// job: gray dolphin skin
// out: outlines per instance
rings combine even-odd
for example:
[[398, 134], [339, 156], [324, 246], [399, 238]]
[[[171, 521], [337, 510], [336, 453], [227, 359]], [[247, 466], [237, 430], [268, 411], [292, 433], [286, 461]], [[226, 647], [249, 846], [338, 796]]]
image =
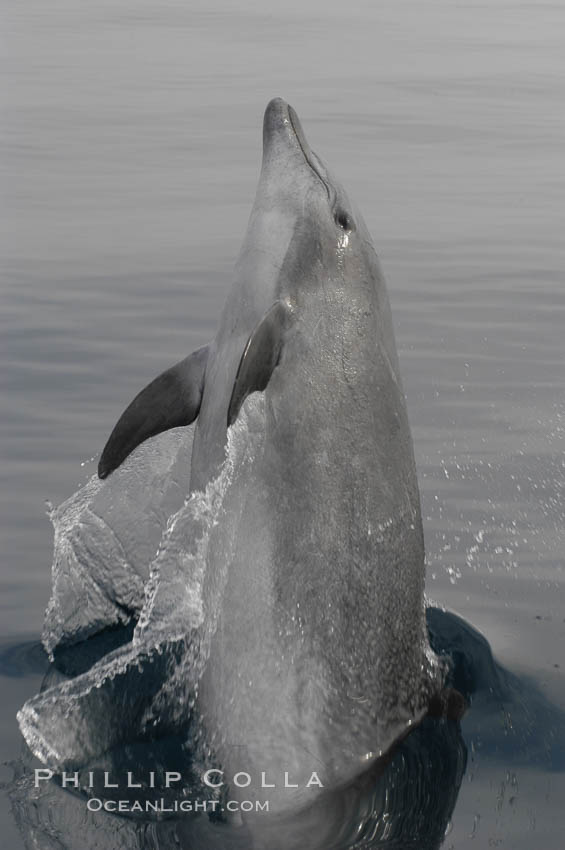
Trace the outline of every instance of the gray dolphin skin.
[[320, 787], [309, 780], [315, 772], [324, 787], [351, 779], [424, 715], [430, 697], [441, 688], [442, 669], [428, 644], [424, 605], [424, 546], [414, 455], [384, 278], [366, 225], [339, 183], [309, 146], [295, 111], [278, 97], [269, 103], [264, 116], [262, 169], [248, 228], [215, 339], [154, 380], [135, 399], [118, 422], [100, 458], [99, 477], [108, 477], [141, 442], [165, 430], [195, 422], [190, 481], [190, 493], [205, 491], [222, 470], [231, 434], [254, 428], [259, 437], [248, 471], [240, 469], [236, 516], [225, 502], [223, 522], [234, 525], [230, 546], [209, 546], [205, 587], [214, 585], [216, 573], [226, 566], [226, 577], [206, 664], [199, 680], [196, 703], [209, 748], [228, 776], [243, 770], [256, 777], [277, 777], [277, 789], [253, 787], [255, 797], [272, 799], [278, 794], [282, 805], [292, 805], [292, 793], [284, 788], [284, 772], [303, 796]]

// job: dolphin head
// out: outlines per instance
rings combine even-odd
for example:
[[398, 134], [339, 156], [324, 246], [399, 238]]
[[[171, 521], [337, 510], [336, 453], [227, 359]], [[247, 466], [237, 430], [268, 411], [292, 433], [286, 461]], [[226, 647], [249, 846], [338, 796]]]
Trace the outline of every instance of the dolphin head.
[[271, 299], [287, 296], [299, 303], [307, 290], [312, 292], [318, 284], [333, 280], [338, 283], [358, 278], [361, 267], [377, 259], [362, 219], [350, 201], [344, 189], [310, 146], [295, 110], [281, 98], [275, 98], [267, 104], [263, 125], [263, 156], [261, 173], [247, 235], [243, 245], [239, 268], [245, 268], [245, 277], [252, 267], [258, 271], [256, 285], [269, 287]]
[[260, 185], [260, 191], [277, 203], [284, 199], [290, 204], [295, 203], [295, 215], [301, 212], [304, 217], [319, 216], [323, 225], [330, 226], [333, 240], [343, 241], [342, 234], [352, 232], [355, 228], [354, 214], [346, 193], [333, 177], [319, 156], [311, 149], [295, 110], [281, 98], [274, 98], [268, 105], [265, 112], [263, 127], [263, 161]]

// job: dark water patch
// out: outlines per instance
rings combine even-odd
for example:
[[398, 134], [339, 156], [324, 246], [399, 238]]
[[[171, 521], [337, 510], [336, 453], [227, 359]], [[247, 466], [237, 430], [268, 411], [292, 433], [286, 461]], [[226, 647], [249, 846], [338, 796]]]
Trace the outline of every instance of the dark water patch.
[[436, 652], [447, 655], [451, 662], [448, 684], [462, 694], [469, 704], [469, 708], [462, 720], [462, 731], [465, 741], [484, 758], [503, 762], [510, 766], [526, 765], [549, 771], [565, 771], [565, 713], [549, 702], [532, 679], [517, 675], [501, 666], [495, 659], [487, 640], [471, 625], [455, 614], [436, 608], [427, 608], [427, 619], [431, 644]]
[[126, 625], [119, 625], [115, 627], [106, 629], [100, 633], [95, 635], [76, 646], [59, 646], [54, 653], [54, 668], [68, 678], [73, 678], [85, 672], [106, 655], [131, 641], [136, 623], [132, 618]]
[[31, 639], [15, 643], [10, 643], [10, 638], [0, 638], [0, 676], [12, 678], [22, 678], [32, 675], [45, 674], [49, 665], [48, 657], [39, 639]]
[[38, 638], [11, 643], [9, 637], [0, 638], [0, 676], [12, 678], [23, 678], [34, 675], [51, 676], [53, 669], [69, 678], [77, 676], [89, 669], [103, 657], [132, 639], [136, 621], [132, 621], [126, 625], [108, 629], [81, 643], [79, 647], [60, 647], [55, 653], [54, 663], [50, 665], [49, 659], [41, 642]]

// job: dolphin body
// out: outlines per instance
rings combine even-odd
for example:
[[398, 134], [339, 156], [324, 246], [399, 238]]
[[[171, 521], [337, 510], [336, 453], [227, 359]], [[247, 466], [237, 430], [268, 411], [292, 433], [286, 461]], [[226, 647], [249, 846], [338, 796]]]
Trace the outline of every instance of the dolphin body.
[[[231, 791], [293, 806], [295, 797], [353, 778], [423, 716], [431, 696], [441, 689], [443, 669], [428, 644], [424, 604], [424, 546], [415, 464], [385, 282], [367, 227], [341, 186], [310, 148], [295, 111], [280, 98], [267, 104], [263, 132], [263, 162], [256, 197], [230, 293], [214, 340], [159, 376], [135, 398], [115, 427], [99, 461], [99, 478], [108, 477], [141, 442], [163, 431], [195, 422], [190, 484], [193, 497], [207, 490], [221, 473], [231, 435], [255, 440], [252, 456], [238, 474], [238, 489], [224, 505], [224, 522], [232, 528], [230, 539], [207, 548], [208, 569], [203, 592], [217, 584], [216, 575], [225, 570], [218, 611], [194, 699], [208, 748], [228, 776], [243, 770], [253, 777], [252, 786]], [[27, 739], [38, 756], [58, 767], [80, 760], [45, 742], [49, 735], [64, 736], [69, 719], [42, 721], [46, 700], [24, 713]], [[90, 690], [76, 686], [79, 703]], [[142, 617], [145, 630], [154, 613]], [[97, 690], [105, 676], [96, 673]], [[134, 689], [143, 688], [141, 672]]]

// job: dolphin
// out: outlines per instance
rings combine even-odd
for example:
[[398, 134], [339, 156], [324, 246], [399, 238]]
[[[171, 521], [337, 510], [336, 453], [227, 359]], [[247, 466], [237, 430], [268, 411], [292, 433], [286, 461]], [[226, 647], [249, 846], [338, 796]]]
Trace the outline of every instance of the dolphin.
[[[215, 617], [202, 642], [207, 648], [190, 703], [199, 718], [207, 749], [228, 777], [244, 771], [252, 785], [231, 792], [278, 800], [282, 808], [322, 787], [348, 782], [422, 718], [433, 695], [441, 689], [445, 669], [430, 648], [425, 621], [423, 534], [414, 456], [384, 276], [363, 218], [320, 157], [311, 150], [295, 110], [278, 97], [266, 107], [263, 129], [263, 160], [256, 196], [230, 292], [214, 339], [156, 378], [135, 398], [118, 421], [102, 453], [97, 471], [105, 480], [144, 441], [164, 431], [194, 424], [189, 490], [194, 500], [216, 486], [236, 441], [241, 451], [225, 490], [218, 490], [221, 504], [205, 554], [206, 564], [199, 587]], [[42, 710], [54, 711], [57, 699], [53, 696], [21, 712], [20, 723], [36, 754], [57, 766], [80, 761], [76, 751], [46, 741], [69, 730], [69, 708], [56, 720], [42, 721]], [[103, 704], [106, 720], [129, 659], [116, 674], [90, 671], [101, 701], [101, 683], [111, 679], [111, 695]], [[81, 676], [72, 683], [75, 707], [92, 694]], [[142, 631], [155, 626], [159, 605], [141, 615]], [[143, 664], [137, 664], [134, 689], [143, 691]], [[170, 611], [172, 593], [161, 574], [161, 588]], [[90, 757], [103, 748], [100, 730]], [[84, 740], [84, 709], [77, 740]]]

